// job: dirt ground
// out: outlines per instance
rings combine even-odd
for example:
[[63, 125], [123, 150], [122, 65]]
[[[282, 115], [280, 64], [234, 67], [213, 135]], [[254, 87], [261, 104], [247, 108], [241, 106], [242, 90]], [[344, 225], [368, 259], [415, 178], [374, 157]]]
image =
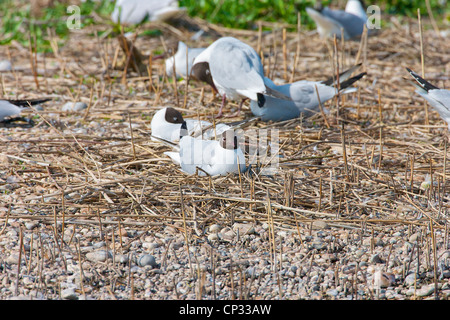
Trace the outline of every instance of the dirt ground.
[[[139, 36], [133, 44], [145, 57], [170, 49], [179, 39], [194, 47], [205, 47], [217, 37], [232, 35], [262, 50], [267, 75], [280, 83], [304, 79], [323, 80], [359, 62], [367, 75], [355, 84], [359, 91], [324, 104], [324, 113], [279, 123], [253, 122], [251, 128], [275, 128], [279, 130], [281, 150], [278, 173], [270, 176], [261, 175], [256, 167], [242, 174], [211, 178], [186, 175], [162, 153], [170, 148], [150, 139], [150, 122], [154, 113], [163, 106], [178, 107], [186, 118], [210, 119], [218, 110], [221, 101], [206, 84], [193, 81], [166, 79], [162, 60], [143, 60], [152, 73], [124, 72], [124, 56], [115, 37], [96, 33], [108, 29], [102, 24], [74, 32], [64, 46], [55, 45], [52, 53], [36, 54], [16, 43], [0, 47], [0, 57], [13, 61], [13, 71], [1, 72], [1, 92], [3, 97], [15, 99], [51, 97], [41, 108], [23, 112], [34, 119], [34, 126], [6, 125], [0, 128], [0, 299], [365, 299], [448, 299], [450, 292], [450, 249], [448, 241], [449, 183], [447, 179], [447, 124], [413, 89], [406, 67], [422, 73], [419, 24], [414, 19], [401, 23], [386, 16], [389, 25], [362, 45], [359, 41], [337, 42], [338, 54], [333, 56], [333, 42], [326, 43], [313, 32], [284, 32], [282, 27], [274, 25], [272, 31], [229, 30], [197, 21], [206, 31], [199, 41], [190, 40], [197, 31], [168, 25], [159, 26], [162, 36]], [[424, 20], [423, 44], [425, 77], [440, 88], [449, 88], [450, 46], [447, 35], [438, 33]], [[73, 112], [61, 111], [64, 103], [84, 101], [88, 108]], [[252, 117], [247, 103], [239, 117], [223, 119], [228, 122]], [[236, 102], [230, 102], [225, 111], [231, 114], [237, 107]]]

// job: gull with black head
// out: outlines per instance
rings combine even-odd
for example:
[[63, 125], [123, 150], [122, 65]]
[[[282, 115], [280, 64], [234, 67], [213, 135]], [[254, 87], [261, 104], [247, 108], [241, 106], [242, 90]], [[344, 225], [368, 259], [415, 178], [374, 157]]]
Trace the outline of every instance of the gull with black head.
[[221, 117], [225, 105], [228, 100], [240, 101], [238, 115], [245, 100], [249, 99], [257, 101], [259, 105], [263, 105], [265, 101], [265, 95], [287, 100], [291, 99], [280, 92], [267, 86], [264, 81], [264, 69], [260, 57], [252, 47], [245, 43], [233, 37], [222, 37], [214, 42], [195, 58], [192, 68], [191, 74], [196, 79], [207, 83], [212, 87], [214, 91], [219, 93], [222, 98], [222, 103], [217, 117]]
[[334, 98], [338, 93], [345, 94], [357, 91], [351, 85], [363, 77], [366, 73], [364, 72], [350, 78], [351, 74], [361, 65], [359, 64], [343, 72], [339, 76], [340, 85], [338, 90], [336, 77], [331, 77], [327, 80], [323, 81], [316, 81], [302, 80], [292, 83], [277, 85], [269, 78], [265, 78], [265, 81], [268, 86], [290, 97], [290, 101], [278, 99], [268, 96], [265, 97], [265, 102], [262, 106], [252, 99], [250, 106], [252, 113], [256, 116], [260, 116], [262, 121], [283, 121], [299, 117], [302, 112], [306, 117], [319, 108], [319, 104]]

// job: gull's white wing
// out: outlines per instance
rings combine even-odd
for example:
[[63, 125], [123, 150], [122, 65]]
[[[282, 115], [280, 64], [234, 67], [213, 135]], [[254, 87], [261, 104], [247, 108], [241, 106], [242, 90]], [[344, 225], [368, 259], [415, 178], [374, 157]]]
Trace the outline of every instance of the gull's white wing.
[[21, 112], [22, 108], [13, 104], [9, 102], [4, 100], [0, 100], [0, 121], [3, 121], [5, 118], [18, 115]]
[[[335, 33], [339, 39], [341, 31], [344, 27], [336, 20], [326, 16], [319, 12], [311, 8], [306, 8], [308, 15], [313, 19], [316, 24], [319, 34], [323, 37], [331, 37]], [[344, 28], [344, 34], [345, 38], [349, 37], [345, 32]]]
[[263, 67], [259, 57], [254, 49], [236, 39], [227, 37], [221, 39], [215, 45], [210, 57], [209, 66], [214, 82], [223, 87], [238, 90], [249, 95], [249, 98], [257, 100], [256, 93], [261, 93], [266, 91], [263, 78]]
[[422, 88], [419, 88], [415, 91], [419, 94], [429, 102], [432, 107], [438, 112], [442, 119], [446, 121], [450, 128], [450, 91], [443, 89], [434, 89], [427, 91]]

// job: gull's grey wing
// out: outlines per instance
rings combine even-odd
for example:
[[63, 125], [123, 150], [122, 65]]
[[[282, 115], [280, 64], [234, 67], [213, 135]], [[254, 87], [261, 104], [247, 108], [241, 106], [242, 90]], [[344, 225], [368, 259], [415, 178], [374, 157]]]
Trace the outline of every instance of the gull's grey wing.
[[[340, 39], [341, 33], [341, 29], [343, 26], [336, 20], [327, 16], [316, 10], [308, 7], [307, 6], [306, 10], [309, 16], [313, 19], [316, 24], [318, 32], [321, 36], [330, 37], [334, 34]], [[344, 37], [349, 39], [349, 35], [344, 31]]]
[[17, 115], [21, 113], [22, 108], [11, 103], [5, 100], [0, 100], [0, 122], [4, 120], [8, 117]]
[[332, 10], [326, 7], [320, 12], [325, 16], [330, 18], [338, 22], [344, 29], [350, 38], [354, 38], [360, 36], [363, 32], [366, 21], [355, 15], [344, 11], [338, 10]]
[[251, 90], [257, 92], [265, 92], [265, 87], [263, 77], [263, 67], [260, 59], [255, 50], [249, 46], [239, 41], [228, 40], [217, 43], [211, 55], [209, 65], [214, 81], [224, 87], [239, 90]]

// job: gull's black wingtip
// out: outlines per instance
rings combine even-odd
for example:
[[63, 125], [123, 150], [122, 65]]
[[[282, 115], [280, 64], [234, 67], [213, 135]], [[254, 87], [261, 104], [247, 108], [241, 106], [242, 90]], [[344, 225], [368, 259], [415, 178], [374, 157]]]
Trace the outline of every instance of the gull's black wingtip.
[[422, 88], [428, 92], [428, 91], [432, 90], [439, 89], [439, 88], [433, 85], [429, 82], [420, 76], [409, 68], [406, 67], [406, 69], [410, 74], [416, 81], [420, 86]]

